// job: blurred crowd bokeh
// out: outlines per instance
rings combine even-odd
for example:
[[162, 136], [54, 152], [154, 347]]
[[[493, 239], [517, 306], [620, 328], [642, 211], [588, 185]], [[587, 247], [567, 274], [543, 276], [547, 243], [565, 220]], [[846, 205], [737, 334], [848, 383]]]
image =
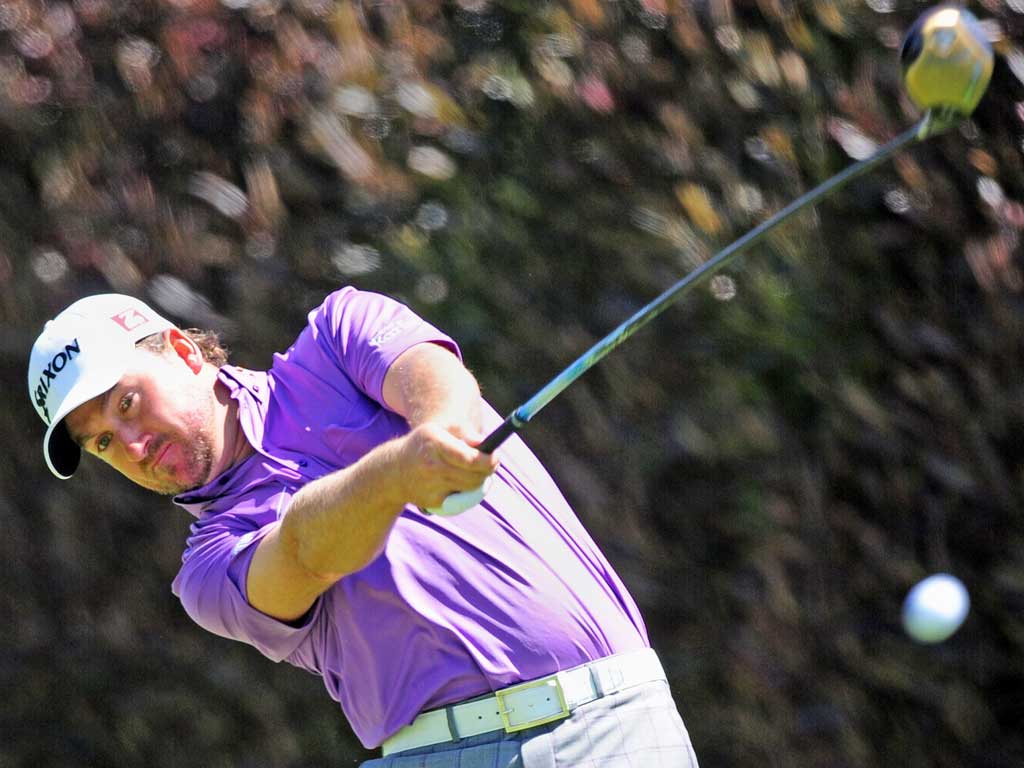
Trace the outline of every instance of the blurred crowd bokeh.
[[[509, 411], [638, 307], [783, 205], [893, 137], [920, 116], [902, 89], [898, 54], [904, 31], [927, 4], [906, 0], [75, 0], [0, 0], [0, 308], [5, 461], [0, 467], [0, 682], [0, 766], [350, 766], [367, 757], [316, 680], [193, 627], [168, 592], [189, 522], [166, 501], [150, 497], [90, 465], [68, 484], [49, 477], [38, 448], [43, 429], [24, 397], [27, 352], [46, 319], [79, 296], [108, 290], [140, 295], [180, 323], [220, 331], [238, 364], [262, 368], [295, 337], [308, 309], [345, 283], [396, 295], [457, 338], [493, 405]], [[976, 114], [946, 135], [913, 149], [772, 233], [767, 242], [635, 337], [551, 405], [526, 433], [640, 601], [703, 765], [1010, 767], [1024, 765], [1024, 440], [1024, 279], [1020, 241], [1024, 218], [1024, 1], [971, 2], [998, 56], [992, 85]], [[938, 647], [915, 645], [899, 629], [899, 603], [913, 582], [939, 569], [957, 573], [971, 589], [974, 610], [960, 634]]]

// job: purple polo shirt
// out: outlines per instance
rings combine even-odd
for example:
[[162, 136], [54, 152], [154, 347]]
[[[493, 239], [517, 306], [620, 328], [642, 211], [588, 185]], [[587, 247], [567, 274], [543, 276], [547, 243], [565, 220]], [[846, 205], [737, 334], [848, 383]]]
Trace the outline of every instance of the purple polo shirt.
[[[340, 580], [323, 594], [300, 623], [283, 623], [256, 610], [246, 602], [246, 574], [257, 545], [286, 512], [291, 496], [308, 481], [352, 463], [375, 446], [409, 430], [404, 419], [382, 405], [382, 383], [389, 366], [403, 351], [420, 342], [440, 343], [458, 354], [456, 343], [397, 302], [380, 295], [343, 288], [310, 313], [308, 324], [294, 344], [263, 373], [225, 365], [219, 376], [238, 403], [240, 425], [257, 452], [203, 487], [174, 499], [196, 517], [173, 589], [191, 618], [211, 632], [250, 644], [274, 661], [283, 660], [321, 676], [364, 746], [374, 748], [424, 711], [612, 654], [647, 647], [646, 631], [634, 601], [534, 455], [515, 437], [499, 450], [501, 464], [491, 491], [480, 505], [454, 518], [433, 517], [409, 507], [399, 517], [382, 554], [365, 568]], [[502, 421], [496, 412], [487, 409], [485, 433]]]

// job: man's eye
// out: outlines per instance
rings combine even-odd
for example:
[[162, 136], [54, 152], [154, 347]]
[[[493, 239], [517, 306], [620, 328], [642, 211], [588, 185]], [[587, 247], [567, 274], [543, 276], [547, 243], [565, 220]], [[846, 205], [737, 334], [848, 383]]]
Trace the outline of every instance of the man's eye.
[[120, 400], [119, 404], [119, 408], [121, 413], [126, 413], [130, 407], [135, 397], [134, 393], [128, 393]]
[[110, 443], [111, 439], [110, 435], [102, 435], [96, 442], [96, 448], [98, 452], [102, 452], [106, 450]]

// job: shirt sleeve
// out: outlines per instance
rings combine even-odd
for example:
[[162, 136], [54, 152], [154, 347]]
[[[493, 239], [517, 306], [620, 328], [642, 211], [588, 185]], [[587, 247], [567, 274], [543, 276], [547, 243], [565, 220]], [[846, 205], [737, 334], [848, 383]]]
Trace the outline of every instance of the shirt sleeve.
[[455, 341], [435, 327], [421, 318], [405, 305], [384, 295], [346, 287], [329, 295], [323, 304], [310, 314], [310, 326], [317, 335], [318, 341], [329, 346], [339, 365], [362, 392], [378, 402], [383, 403], [383, 382], [389, 367], [402, 353], [416, 344], [430, 342], [442, 345], [461, 358], [461, 353]]
[[232, 529], [230, 515], [226, 519], [214, 518], [195, 525], [183, 558], [183, 565], [173, 583], [172, 590], [180, 599], [185, 610], [194, 621], [205, 629], [220, 636], [250, 644], [276, 663], [288, 658], [308, 636], [320, 613], [322, 599], [318, 599], [299, 623], [286, 623], [262, 613], [249, 604], [245, 590], [245, 580], [249, 564], [258, 544], [271, 529], [272, 524], [243, 532]]

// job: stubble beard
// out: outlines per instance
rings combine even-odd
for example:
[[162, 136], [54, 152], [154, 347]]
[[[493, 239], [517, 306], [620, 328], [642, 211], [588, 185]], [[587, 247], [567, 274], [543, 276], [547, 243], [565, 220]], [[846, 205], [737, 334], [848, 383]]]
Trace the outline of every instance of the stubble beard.
[[178, 443], [183, 452], [185, 467], [185, 478], [169, 477], [161, 482], [157, 480], [152, 490], [163, 495], [171, 496], [194, 490], [209, 482], [214, 460], [213, 442], [210, 435], [214, 409], [214, 395], [210, 393], [185, 417], [185, 430]]

